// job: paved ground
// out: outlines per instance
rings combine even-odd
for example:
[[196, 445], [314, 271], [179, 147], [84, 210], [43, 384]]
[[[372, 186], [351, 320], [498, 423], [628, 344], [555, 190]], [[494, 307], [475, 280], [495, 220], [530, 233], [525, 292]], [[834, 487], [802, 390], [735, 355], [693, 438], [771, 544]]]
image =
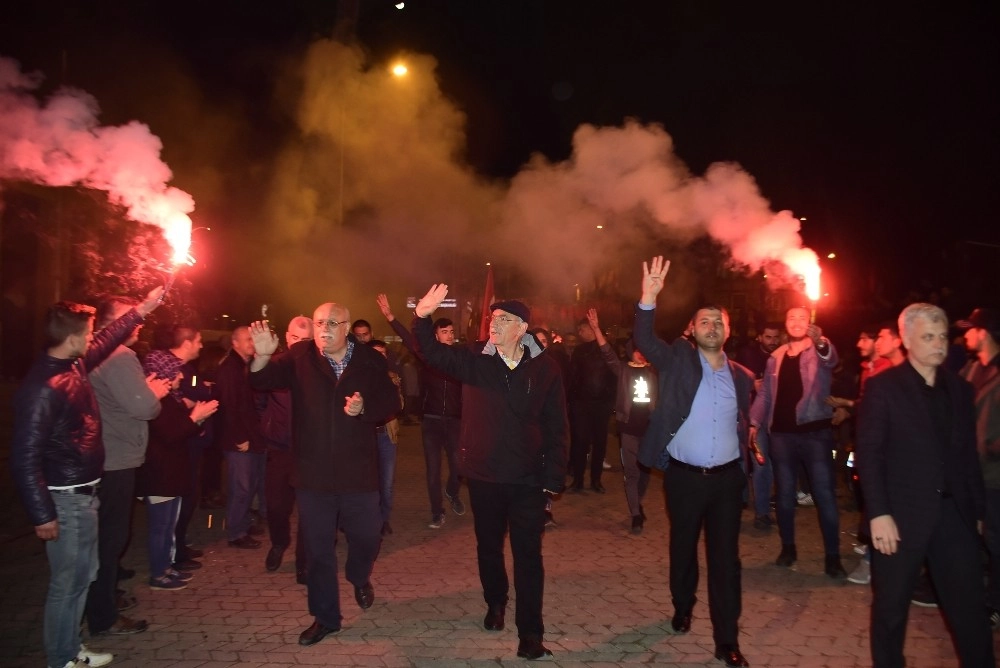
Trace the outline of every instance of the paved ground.
[[[341, 589], [345, 631], [308, 649], [297, 646], [297, 634], [310, 623], [303, 587], [295, 584], [291, 562], [272, 574], [262, 567], [266, 550], [238, 550], [226, 546], [221, 512], [198, 511], [194, 537], [205, 552], [204, 567], [187, 589], [176, 592], [151, 591], [143, 585], [148, 575], [144, 542], [145, 511], [136, 505], [135, 537], [124, 563], [140, 572], [129, 584], [141, 603], [127, 614], [149, 620], [151, 628], [144, 634], [88, 641], [95, 648], [116, 653], [114, 666], [185, 667], [339, 665], [382, 666], [480, 666], [524, 663], [515, 657], [517, 639], [513, 624], [504, 632], [488, 633], [480, 627], [485, 609], [477, 576], [471, 514], [449, 515], [442, 530], [430, 530], [418, 427], [404, 427], [399, 453], [394, 534], [386, 539], [372, 579], [377, 597], [373, 608], [362, 612], [354, 602], [352, 588], [342, 580]], [[706, 603], [697, 605], [691, 634], [677, 637], [669, 633], [672, 610], [667, 586], [666, 519], [661, 488], [654, 485], [644, 504], [649, 519], [643, 535], [631, 536], [618, 466], [604, 478], [609, 493], [565, 497], [555, 505], [559, 526], [547, 532], [544, 547], [547, 572], [545, 600], [546, 642], [559, 666], [611, 666], [615, 665], [716, 666]], [[797, 513], [799, 562], [792, 572], [772, 565], [779, 548], [777, 534], [753, 530], [751, 513], [745, 512], [741, 543], [744, 590], [740, 645], [753, 666], [853, 667], [869, 665], [867, 624], [870, 600], [869, 587], [833, 582], [822, 574], [822, 549], [814, 510], [806, 507]], [[9, 475], [0, 476], [0, 666], [44, 666], [41, 644], [42, 608], [48, 575], [42, 544], [35, 539], [13, 497]], [[906, 649], [908, 665], [938, 668], [957, 665], [943, 619], [937, 610], [913, 607]], [[842, 513], [842, 553], [848, 571], [857, 563], [848, 531], [856, 526], [855, 514]], [[698, 598], [707, 602], [703, 576]]]

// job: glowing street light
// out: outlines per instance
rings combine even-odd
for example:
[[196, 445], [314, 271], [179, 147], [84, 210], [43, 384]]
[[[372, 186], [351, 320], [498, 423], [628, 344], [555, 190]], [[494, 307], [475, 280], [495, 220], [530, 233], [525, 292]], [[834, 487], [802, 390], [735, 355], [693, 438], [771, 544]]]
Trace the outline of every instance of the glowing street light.
[[406, 76], [408, 74], [408, 70], [407, 66], [403, 63], [396, 63], [391, 69], [392, 74], [398, 78]]

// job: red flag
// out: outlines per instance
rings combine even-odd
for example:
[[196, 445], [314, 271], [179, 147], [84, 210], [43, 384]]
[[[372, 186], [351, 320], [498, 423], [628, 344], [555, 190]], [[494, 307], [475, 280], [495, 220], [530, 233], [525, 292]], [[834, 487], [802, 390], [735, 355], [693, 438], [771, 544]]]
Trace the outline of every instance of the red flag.
[[492, 314], [490, 307], [495, 301], [494, 288], [494, 276], [491, 264], [488, 269], [482, 306], [478, 340], [483, 341], [489, 339], [489, 331]]

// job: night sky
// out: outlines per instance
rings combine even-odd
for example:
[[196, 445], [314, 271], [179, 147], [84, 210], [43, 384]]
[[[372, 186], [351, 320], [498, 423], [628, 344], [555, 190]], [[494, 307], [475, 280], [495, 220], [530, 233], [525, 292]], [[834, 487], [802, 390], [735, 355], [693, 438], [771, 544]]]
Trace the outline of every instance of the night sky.
[[[823, 257], [835, 251], [841, 271], [892, 300], [947, 285], [957, 291], [956, 309], [994, 297], [1000, 253], [997, 176], [1000, 49], [998, 3], [952, 3], [925, 10], [919, 6], [818, 8], [808, 3], [786, 12], [750, 4], [654, 1], [619, 3], [545, 1], [409, 0], [400, 12], [389, 1], [362, 0], [355, 34], [373, 70], [402, 54], [432, 55], [441, 92], [467, 118], [460, 160], [484, 180], [505, 184], [537, 153], [554, 164], [570, 157], [573, 134], [581, 124], [620, 126], [628, 119], [661, 126], [672, 137], [675, 153], [695, 175], [720, 160], [736, 162], [752, 175], [774, 211], [787, 209], [804, 218], [802, 238]], [[139, 119], [164, 141], [163, 158], [175, 172], [172, 184], [195, 195], [195, 225], [213, 225], [212, 240], [202, 240], [208, 273], [198, 275], [234, 304], [261, 300], [267, 281], [253, 270], [267, 250], [247, 241], [270, 223], [258, 214], [276, 154], [296, 127], [294, 101], [302, 82], [294, 73], [311, 43], [332, 36], [338, 17], [338, 2], [289, 0], [281, 3], [233, 2], [27, 2], [6, 8], [0, 31], [0, 53], [46, 75], [43, 96], [62, 83], [83, 89], [100, 101], [102, 123], [111, 125]]]

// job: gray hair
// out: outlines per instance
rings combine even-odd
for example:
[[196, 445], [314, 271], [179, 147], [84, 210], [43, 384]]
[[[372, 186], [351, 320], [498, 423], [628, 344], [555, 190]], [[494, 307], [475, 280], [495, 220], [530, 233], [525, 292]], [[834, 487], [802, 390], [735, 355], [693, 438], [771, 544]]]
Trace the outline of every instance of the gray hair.
[[901, 339], [906, 342], [910, 333], [912, 332], [915, 321], [919, 318], [924, 319], [932, 323], [943, 323], [947, 329], [948, 323], [948, 319], [944, 310], [937, 306], [927, 303], [915, 303], [909, 305], [903, 309], [898, 318], [898, 326]]

